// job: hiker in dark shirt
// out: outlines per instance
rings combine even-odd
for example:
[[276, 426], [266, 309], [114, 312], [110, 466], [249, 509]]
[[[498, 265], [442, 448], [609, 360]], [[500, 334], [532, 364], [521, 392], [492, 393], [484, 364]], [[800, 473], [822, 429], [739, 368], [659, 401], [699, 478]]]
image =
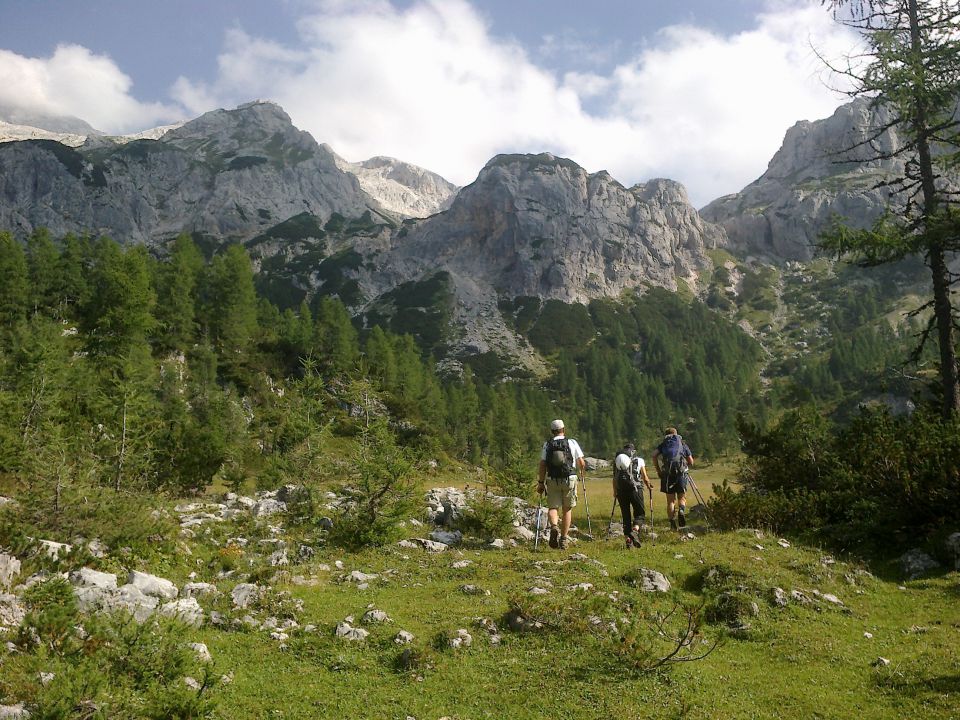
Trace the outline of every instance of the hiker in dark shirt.
[[688, 468], [694, 464], [694, 459], [689, 448], [675, 428], [666, 428], [664, 438], [652, 454], [652, 460], [661, 481], [661, 492], [666, 493], [668, 515], [672, 529], [686, 526], [685, 509], [685, 494], [688, 482]]

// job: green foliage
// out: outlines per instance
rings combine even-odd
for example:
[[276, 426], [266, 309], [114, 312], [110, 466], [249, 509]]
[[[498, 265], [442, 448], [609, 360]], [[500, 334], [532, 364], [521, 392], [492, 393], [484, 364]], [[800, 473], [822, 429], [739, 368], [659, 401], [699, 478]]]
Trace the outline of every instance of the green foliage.
[[960, 522], [960, 428], [956, 421], [945, 421], [923, 412], [896, 418], [885, 412], [864, 410], [846, 427], [836, 428], [809, 408], [788, 413], [769, 430], [741, 424], [747, 460], [741, 473], [742, 492], [736, 493], [725, 487], [715, 488], [716, 496], [710, 509], [722, 526], [769, 526], [781, 531], [812, 531], [848, 549], [877, 542], [915, 543], [917, 534], [923, 535]]
[[414, 466], [406, 451], [397, 445], [395, 437], [383, 418], [369, 418], [360, 431], [357, 449], [350, 468], [350, 484], [341, 489], [347, 499], [346, 508], [334, 518], [334, 527], [329, 534], [332, 543], [351, 548], [385, 545], [397, 540], [402, 532], [402, 524], [411, 514], [415, 505], [415, 489]]
[[464, 534], [478, 537], [484, 540], [491, 540], [495, 538], [502, 538], [512, 529], [514, 517], [512, 504], [505, 500], [480, 491], [473, 493], [470, 498], [468, 507], [464, 510], [456, 525]]

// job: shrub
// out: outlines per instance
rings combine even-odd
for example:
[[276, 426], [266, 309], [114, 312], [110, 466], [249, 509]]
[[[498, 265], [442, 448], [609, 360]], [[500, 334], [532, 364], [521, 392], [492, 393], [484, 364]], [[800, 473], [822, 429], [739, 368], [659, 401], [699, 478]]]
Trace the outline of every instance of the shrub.
[[512, 504], [504, 498], [500, 498], [484, 492], [477, 491], [473, 494], [468, 507], [463, 510], [457, 522], [457, 526], [464, 534], [478, 537], [485, 540], [502, 537], [513, 528], [514, 515]]

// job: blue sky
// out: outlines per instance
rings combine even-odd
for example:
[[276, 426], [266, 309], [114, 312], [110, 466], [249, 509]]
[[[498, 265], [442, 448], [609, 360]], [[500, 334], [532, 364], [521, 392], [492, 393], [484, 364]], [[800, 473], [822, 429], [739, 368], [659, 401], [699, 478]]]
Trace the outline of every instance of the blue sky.
[[833, 21], [817, 0], [380, 0], [165, 0], [0, 0], [0, 102], [80, 117], [108, 133], [133, 132], [259, 98], [276, 100], [298, 125], [351, 161], [382, 153], [420, 164], [460, 184], [469, 183], [489, 157], [499, 152], [551, 152], [570, 157], [592, 171], [606, 169], [627, 186], [663, 175], [685, 183], [696, 206], [740, 188], [762, 173], [788, 127], [796, 121], [827, 116], [845, 98], [830, 90], [812, 46], [833, 57], [852, 47], [855, 39]]

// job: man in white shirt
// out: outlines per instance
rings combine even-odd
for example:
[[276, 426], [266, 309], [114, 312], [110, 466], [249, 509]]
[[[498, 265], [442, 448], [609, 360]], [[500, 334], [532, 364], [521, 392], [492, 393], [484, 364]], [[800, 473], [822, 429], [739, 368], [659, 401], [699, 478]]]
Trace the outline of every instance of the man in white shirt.
[[[572, 508], [576, 505], [578, 472], [585, 471], [584, 453], [575, 439], [565, 437], [565, 428], [562, 420], [556, 418], [550, 425], [552, 439], [544, 443], [538, 468], [538, 494], [546, 492], [550, 527], [549, 547], [565, 549], [569, 546], [568, 534], [572, 519]], [[558, 513], [562, 507], [562, 516]]]
[[640, 546], [640, 524], [645, 516], [643, 485], [652, 491], [652, 485], [647, 475], [643, 458], [636, 455], [635, 446], [631, 443], [627, 443], [614, 459], [613, 491], [621, 510], [623, 529], [627, 550]]

